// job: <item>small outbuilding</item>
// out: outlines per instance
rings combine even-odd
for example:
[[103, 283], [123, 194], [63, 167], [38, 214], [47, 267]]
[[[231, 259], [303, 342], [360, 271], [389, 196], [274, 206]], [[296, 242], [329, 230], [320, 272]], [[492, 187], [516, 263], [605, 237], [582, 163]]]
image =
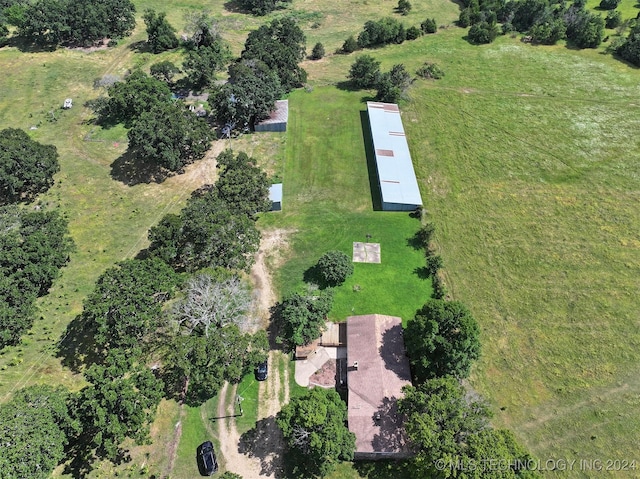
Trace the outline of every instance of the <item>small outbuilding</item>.
[[268, 119], [263, 120], [255, 125], [255, 132], [285, 132], [287, 128], [288, 116], [288, 100], [278, 100], [275, 104], [274, 109], [271, 113]]
[[278, 184], [274, 184], [270, 187], [269, 192], [269, 198], [272, 203], [271, 211], [280, 211], [282, 208], [282, 190], [283, 184], [279, 182]]
[[72, 108], [72, 100], [71, 98], [67, 98], [66, 100], [65, 98], [63, 105], [63, 109], [68, 109]]

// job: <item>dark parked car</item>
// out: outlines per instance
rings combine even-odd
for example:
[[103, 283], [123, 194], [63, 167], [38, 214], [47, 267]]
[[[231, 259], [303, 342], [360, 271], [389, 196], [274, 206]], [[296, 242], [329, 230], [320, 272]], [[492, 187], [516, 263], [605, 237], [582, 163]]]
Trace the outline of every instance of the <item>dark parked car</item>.
[[263, 363], [258, 364], [254, 372], [256, 381], [263, 381], [267, 379], [268, 373], [268, 368], [267, 361], [261, 362]]
[[198, 466], [201, 474], [209, 476], [216, 472], [218, 470], [218, 466], [214, 450], [213, 445], [210, 441], [206, 441], [200, 445], [197, 449], [197, 454]]

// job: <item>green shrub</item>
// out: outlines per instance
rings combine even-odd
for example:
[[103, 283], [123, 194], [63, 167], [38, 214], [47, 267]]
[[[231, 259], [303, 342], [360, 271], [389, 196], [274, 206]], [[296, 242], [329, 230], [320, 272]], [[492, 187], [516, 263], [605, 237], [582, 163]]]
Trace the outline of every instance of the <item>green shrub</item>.
[[417, 75], [423, 78], [428, 79], [440, 79], [445, 76], [443, 71], [437, 64], [433, 63], [426, 62], [425, 64], [416, 71]]
[[436, 20], [433, 18], [429, 19], [427, 19], [421, 23], [421, 28], [424, 33], [427, 34], [435, 33], [437, 31], [437, 27]]
[[341, 285], [345, 281], [347, 277], [353, 274], [354, 269], [351, 260], [348, 255], [341, 251], [329, 251], [320, 258], [317, 264], [319, 277], [328, 285], [333, 286]]
[[323, 44], [318, 42], [314, 47], [312, 51], [311, 58], [311, 59], [316, 60], [323, 58], [325, 54], [325, 50]]

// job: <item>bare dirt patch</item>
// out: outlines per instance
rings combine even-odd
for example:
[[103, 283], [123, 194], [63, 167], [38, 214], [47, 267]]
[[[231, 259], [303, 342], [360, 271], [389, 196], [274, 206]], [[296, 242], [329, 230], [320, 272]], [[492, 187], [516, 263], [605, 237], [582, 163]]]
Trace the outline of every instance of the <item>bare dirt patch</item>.
[[259, 318], [261, 327], [267, 327], [270, 316], [270, 308], [276, 303], [277, 298], [272, 285], [272, 278], [269, 269], [277, 267], [283, 261], [284, 253], [288, 247], [288, 236], [294, 231], [282, 229], [274, 229], [272, 230], [262, 231], [262, 238], [259, 250], [256, 255], [255, 263], [251, 271], [251, 277], [254, 287], [254, 293], [256, 296], [256, 307]]

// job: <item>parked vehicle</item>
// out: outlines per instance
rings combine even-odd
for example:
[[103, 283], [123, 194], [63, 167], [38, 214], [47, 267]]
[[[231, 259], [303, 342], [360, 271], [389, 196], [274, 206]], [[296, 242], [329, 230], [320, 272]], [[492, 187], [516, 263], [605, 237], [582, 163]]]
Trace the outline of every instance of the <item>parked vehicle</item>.
[[257, 365], [254, 371], [255, 379], [258, 381], [264, 381], [267, 379], [268, 373], [268, 368], [267, 361], [265, 361]]
[[198, 466], [201, 474], [209, 476], [216, 472], [218, 468], [217, 460], [215, 454], [213, 445], [211, 441], [207, 441], [199, 445], [197, 449], [197, 454]]

